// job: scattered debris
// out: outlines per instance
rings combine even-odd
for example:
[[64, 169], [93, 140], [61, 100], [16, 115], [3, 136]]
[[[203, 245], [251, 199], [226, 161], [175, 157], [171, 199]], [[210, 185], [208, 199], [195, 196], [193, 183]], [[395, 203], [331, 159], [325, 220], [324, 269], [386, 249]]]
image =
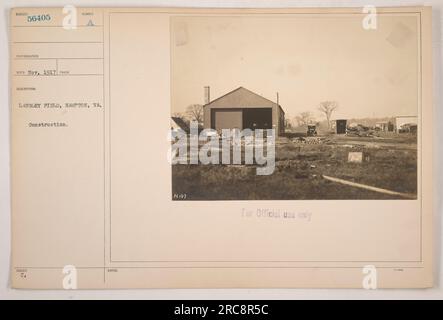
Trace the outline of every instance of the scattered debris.
[[411, 133], [416, 134], [417, 132], [417, 124], [413, 123], [409, 123], [401, 125], [398, 131], [400, 132], [398, 133]]
[[324, 138], [320, 137], [299, 137], [294, 139], [291, 141], [295, 143], [310, 144], [322, 144], [324, 140]]
[[346, 131], [346, 135], [350, 136], [367, 137], [372, 137], [375, 135], [375, 131], [368, 127], [360, 124], [357, 124], [353, 123], [348, 126]]

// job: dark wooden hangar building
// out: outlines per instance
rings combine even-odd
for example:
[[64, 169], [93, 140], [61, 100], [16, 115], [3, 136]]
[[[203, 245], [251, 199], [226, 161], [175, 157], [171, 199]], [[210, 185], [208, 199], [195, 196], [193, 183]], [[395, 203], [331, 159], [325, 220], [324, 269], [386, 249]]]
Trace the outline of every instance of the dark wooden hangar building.
[[245, 88], [240, 87], [212, 101], [209, 98], [209, 87], [205, 88], [206, 103], [204, 106], [204, 129], [210, 128], [219, 131], [222, 129], [238, 129], [242, 130], [247, 128], [252, 130], [259, 129], [270, 129], [274, 128], [277, 135], [284, 135], [284, 129], [285, 114], [281, 106], [277, 103], [263, 97]]

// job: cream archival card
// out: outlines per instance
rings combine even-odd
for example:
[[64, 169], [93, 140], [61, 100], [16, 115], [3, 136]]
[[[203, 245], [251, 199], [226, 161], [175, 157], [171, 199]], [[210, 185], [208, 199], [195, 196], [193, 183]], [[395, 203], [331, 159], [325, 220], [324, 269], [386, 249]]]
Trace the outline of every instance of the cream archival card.
[[303, 9], [77, 8], [70, 6], [62, 8], [16, 8], [10, 11], [10, 77], [12, 121], [12, 255], [11, 276], [13, 288], [281, 288], [422, 288], [432, 286], [432, 48], [430, 7]]

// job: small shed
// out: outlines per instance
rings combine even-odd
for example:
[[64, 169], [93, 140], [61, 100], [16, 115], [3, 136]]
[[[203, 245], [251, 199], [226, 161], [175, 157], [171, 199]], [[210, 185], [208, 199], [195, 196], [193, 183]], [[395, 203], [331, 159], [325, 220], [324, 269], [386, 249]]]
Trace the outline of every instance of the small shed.
[[347, 120], [345, 119], [338, 119], [334, 122], [336, 122], [335, 129], [337, 134], [345, 134], [346, 132], [347, 124]]

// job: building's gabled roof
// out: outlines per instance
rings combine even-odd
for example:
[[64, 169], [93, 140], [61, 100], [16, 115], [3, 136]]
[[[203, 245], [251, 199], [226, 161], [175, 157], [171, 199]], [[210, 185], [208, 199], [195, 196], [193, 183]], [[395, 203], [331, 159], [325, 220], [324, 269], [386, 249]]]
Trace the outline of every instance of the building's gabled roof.
[[282, 111], [284, 113], [280, 105], [243, 87], [239, 87], [233, 90], [222, 96], [216, 99], [205, 105], [206, 106], [225, 108], [239, 107], [237, 108], [246, 107], [270, 107], [274, 106], [279, 107]]
[[176, 125], [186, 132], [189, 132], [190, 130], [189, 124], [183, 119], [179, 117], [171, 117], [171, 118], [175, 123]]

